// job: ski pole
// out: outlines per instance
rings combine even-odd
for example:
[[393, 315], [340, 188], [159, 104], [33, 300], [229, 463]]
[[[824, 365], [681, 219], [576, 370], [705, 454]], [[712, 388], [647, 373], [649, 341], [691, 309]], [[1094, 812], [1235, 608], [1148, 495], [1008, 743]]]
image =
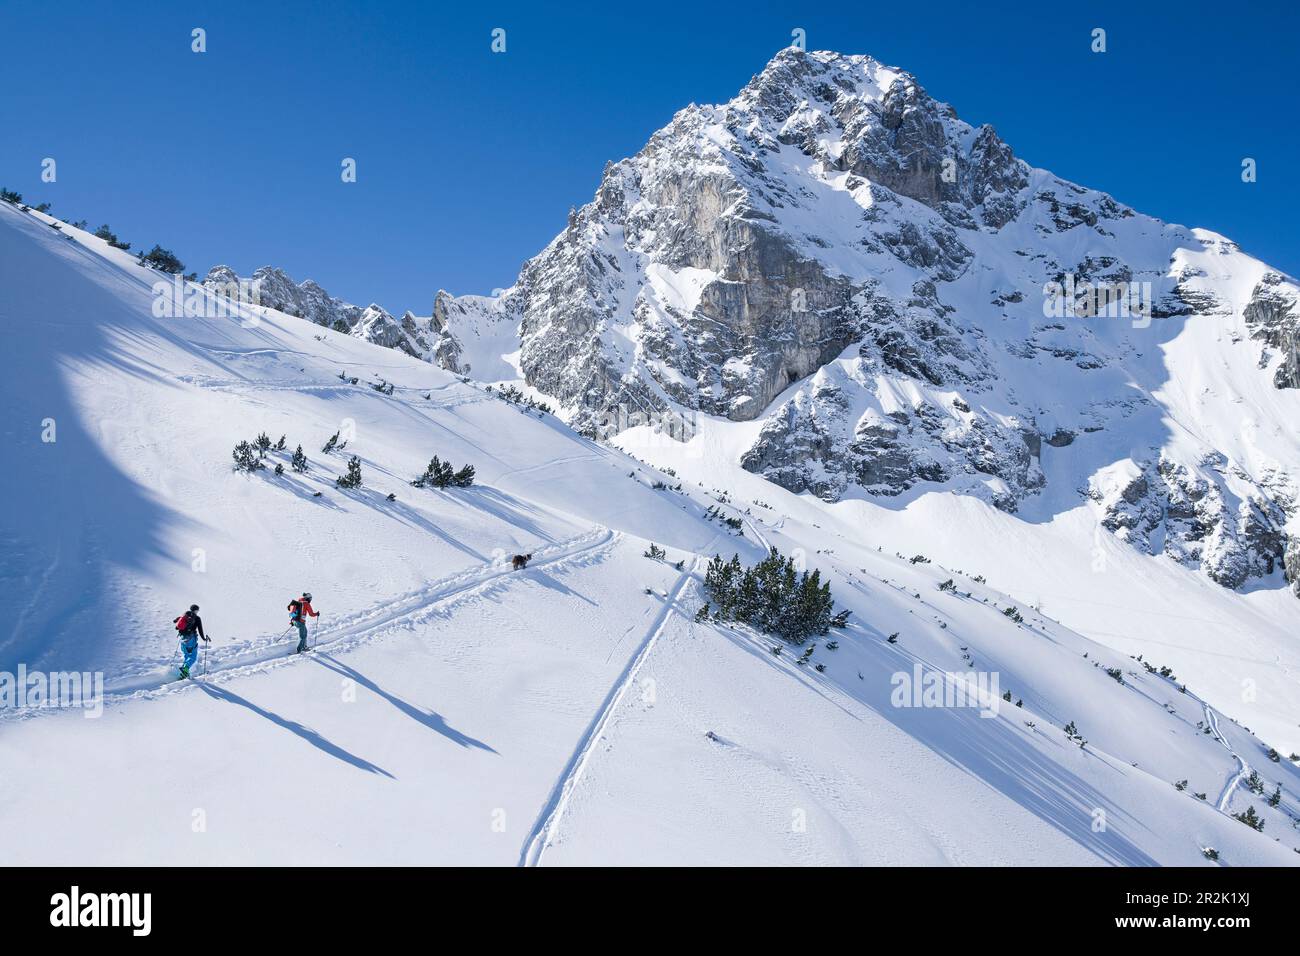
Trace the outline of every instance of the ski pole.
[[207, 665], [208, 647], [210, 640], [205, 640], [204, 645], [203, 673], [205, 678], [206, 678], [208, 671]]

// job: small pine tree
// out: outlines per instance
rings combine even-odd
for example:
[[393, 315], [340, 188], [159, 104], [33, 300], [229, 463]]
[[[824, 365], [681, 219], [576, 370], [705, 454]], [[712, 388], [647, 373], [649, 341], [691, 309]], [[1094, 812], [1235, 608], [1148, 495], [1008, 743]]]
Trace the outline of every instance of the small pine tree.
[[156, 244], [148, 253], [140, 252], [137, 263], [171, 274], [180, 274], [185, 272], [185, 266], [173, 253]]
[[303, 451], [300, 443], [296, 448], [291, 459], [291, 466], [295, 472], [304, 473], [307, 471], [308, 465], [306, 457]]
[[666, 551], [658, 546], [654, 543], [651, 543], [649, 549], [643, 553], [643, 556], [656, 560], [662, 560], [666, 555]]
[[265, 432], [261, 432], [253, 442], [258, 451], [259, 457], [265, 455], [272, 445], [272, 441], [269, 436]]
[[452, 481], [455, 487], [470, 487], [473, 483], [475, 475], [475, 470], [472, 465], [466, 464], [454, 474]]
[[253, 446], [248, 441], [241, 441], [234, 448], [232, 454], [235, 464], [235, 470], [239, 471], [252, 472], [264, 467]]
[[1248, 807], [1246, 811], [1233, 815], [1234, 818], [1255, 830], [1261, 832], [1263, 831], [1265, 821], [1256, 813], [1255, 809], [1253, 805]]
[[274, 450], [279, 451], [284, 451], [286, 448], [286, 436], [282, 434], [274, 446]]
[[695, 622], [706, 622], [709, 620], [710, 612], [710, 606], [706, 601], [697, 611], [694, 618]]
[[1268, 806], [1276, 808], [1281, 803], [1282, 793], [1281, 785], [1277, 784], [1274, 793], [1266, 800]]
[[274, 473], [278, 476], [284, 474], [284, 468], [283, 463], [277, 462], [274, 468]]
[[362, 486], [362, 476], [360, 462], [358, 457], [354, 455], [349, 459], [346, 475], [336, 478], [336, 486], [340, 488], [358, 488]]

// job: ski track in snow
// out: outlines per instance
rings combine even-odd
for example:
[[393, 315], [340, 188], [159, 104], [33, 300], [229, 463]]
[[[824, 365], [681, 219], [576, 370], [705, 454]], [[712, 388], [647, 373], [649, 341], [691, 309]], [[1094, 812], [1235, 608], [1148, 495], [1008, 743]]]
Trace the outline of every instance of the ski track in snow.
[[[416, 590], [344, 617], [342, 623], [326, 629], [319, 642], [313, 632], [312, 649], [349, 650], [396, 627], [417, 622], [422, 614], [491, 585], [511, 580], [514, 571], [508, 563], [485, 565], [452, 575]], [[274, 636], [222, 648], [210, 673], [196, 673], [194, 681], [180, 680], [152, 669], [149, 673], [128, 675], [106, 686], [104, 704], [153, 698], [191, 688], [213, 677], [223, 681], [295, 663], [301, 656], [284, 650], [286, 631]], [[548, 548], [529, 564], [535, 568], [554, 566], [608, 549], [619, 541], [623, 534], [603, 527]], [[0, 720], [25, 719], [52, 711], [30, 709], [0, 716]], [[201, 657], [195, 672], [204, 668]]]
[[702, 560], [696, 555], [690, 567], [682, 571], [637, 651], [607, 695], [603, 705], [591, 722], [553, 788], [522, 848], [518, 865], [522, 867], [540, 866], [544, 850], [554, 839], [570, 799], [581, 780], [590, 758], [619, 704], [665, 628], [683, 591], [700, 566]]
[[1238, 770], [1227, 781], [1218, 799], [1216, 806], [1220, 812], [1227, 813], [1232, 796], [1239, 784], [1249, 777], [1251, 769], [1245, 760], [1236, 752], [1232, 748], [1219, 729], [1216, 712], [1207, 704], [1203, 702], [1204, 709], [1207, 723], [1213, 735], [1231, 754], [1238, 764]]

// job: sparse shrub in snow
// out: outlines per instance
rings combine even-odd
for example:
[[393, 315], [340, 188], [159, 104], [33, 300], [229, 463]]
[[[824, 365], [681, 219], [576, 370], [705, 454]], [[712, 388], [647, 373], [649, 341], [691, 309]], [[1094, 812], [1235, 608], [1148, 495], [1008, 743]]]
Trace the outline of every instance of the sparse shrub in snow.
[[282, 434], [274, 446], [274, 450], [279, 451], [285, 450], [286, 446], [286, 436]]
[[360, 462], [358, 457], [354, 455], [349, 460], [346, 474], [336, 479], [336, 486], [340, 488], [357, 488], [362, 486], [362, 475]]
[[1004, 615], [1013, 621], [1018, 624], [1023, 623], [1023, 616], [1016, 606], [1011, 606], [1001, 611]]
[[0, 201], [6, 202], [12, 204], [20, 204], [22, 201], [22, 195], [6, 188], [0, 188]]
[[272, 440], [265, 432], [261, 432], [254, 440], [254, 444], [258, 451], [260, 457], [265, 455], [272, 445]]
[[1237, 814], [1233, 814], [1233, 818], [1262, 833], [1264, 826], [1264, 821], [1256, 812], [1253, 805], [1248, 807], [1246, 811]]
[[246, 441], [240, 441], [234, 448], [232, 454], [235, 464], [235, 470], [239, 471], [252, 472], [265, 467], [255, 445]]
[[414, 487], [431, 487], [442, 489], [449, 487], [467, 487], [473, 484], [475, 473], [472, 465], [465, 465], [459, 471], [455, 470], [450, 461], [442, 461], [436, 454], [430, 461], [424, 474], [411, 482]]
[[1271, 747], [1267, 751], [1267, 756], [1269, 760], [1276, 763], [1280, 761], [1280, 753], [1275, 749]]
[[1181, 791], [1187, 790], [1188, 782], [1187, 778], [1182, 780], [1178, 781], [1174, 784], [1176, 790]]
[[661, 560], [666, 557], [666, 553], [665, 549], [661, 548], [652, 542], [648, 550], [643, 552], [643, 556], [656, 560]]
[[887, 636], [887, 643], [894, 644], [898, 642], [899, 636], [899, 632], [894, 632]]
[[1106, 668], [1105, 670], [1108, 675], [1118, 683], [1123, 684], [1124, 682], [1121, 668]]
[[391, 493], [386, 496], [386, 500], [390, 501], [395, 501], [396, 497], [395, 493]]
[[336, 448], [339, 438], [339, 432], [336, 431], [326, 442], [322, 449], [322, 453], [329, 454]]
[[951, 577], [940, 584], [937, 588], [941, 591], [951, 591], [955, 592], [956, 590], [955, 583]]
[[184, 264], [171, 252], [156, 244], [148, 253], [140, 252], [138, 258], [138, 264], [154, 268], [169, 274], [179, 274], [185, 271]]
[[913, 565], [921, 563], [931, 563], [930, 559], [920, 554], [916, 554], [908, 561]]
[[107, 224], [103, 224], [92, 234], [105, 241], [112, 247], [125, 251], [129, 251], [131, 243], [127, 242], [123, 242], [115, 235]]
[[1282, 796], [1282, 789], [1280, 784], [1277, 784], [1274, 792], [1267, 800], [1268, 806], [1276, 808], [1280, 804]]
[[1214, 847], [1205, 847], [1202, 851], [1205, 858], [1215, 861], [1219, 860], [1219, 853]]
[[253, 446], [248, 441], [240, 441], [234, 448], [232, 454], [235, 470], [239, 471], [252, 472], [264, 467]]
[[283, 475], [284, 469], [283, 463], [277, 462], [274, 469], [274, 474], [278, 475]]
[[1194, 797], [1198, 799], [1203, 801], [1207, 800], [1207, 793], [1193, 793]]
[[728, 562], [715, 555], [706, 569], [705, 588], [718, 604], [716, 615], [720, 620], [734, 620], [794, 643], [800, 643], [808, 637], [827, 633], [833, 619], [833, 602], [829, 584], [821, 582], [819, 570], [797, 573], [793, 561], [773, 548], [759, 564], [749, 568], [742, 567], [737, 554]]
[[708, 622], [710, 615], [710, 605], [706, 601], [697, 611], [694, 617], [695, 622]]

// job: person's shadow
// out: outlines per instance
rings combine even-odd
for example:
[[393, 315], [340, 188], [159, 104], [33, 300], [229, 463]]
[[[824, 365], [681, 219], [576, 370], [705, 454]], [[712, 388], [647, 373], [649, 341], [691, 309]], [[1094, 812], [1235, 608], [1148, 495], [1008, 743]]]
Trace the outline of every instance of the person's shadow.
[[215, 686], [204, 680], [196, 685], [213, 698], [241, 706], [297, 735], [318, 749], [334, 757], [368, 772], [380, 774], [395, 780], [391, 773], [363, 758], [350, 752], [328, 740], [312, 729], [300, 723], [274, 713], [224, 688]]
[[493, 747], [450, 726], [441, 715], [433, 711], [426, 711], [388, 692], [354, 668], [323, 652], [318, 651], [311, 654], [310, 659], [335, 672], [354, 681], [383, 698], [406, 715], [464, 748], [477, 748], [494, 754], [498, 753]]

